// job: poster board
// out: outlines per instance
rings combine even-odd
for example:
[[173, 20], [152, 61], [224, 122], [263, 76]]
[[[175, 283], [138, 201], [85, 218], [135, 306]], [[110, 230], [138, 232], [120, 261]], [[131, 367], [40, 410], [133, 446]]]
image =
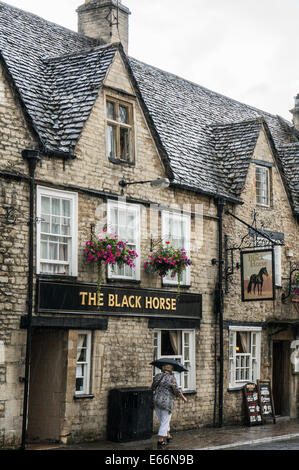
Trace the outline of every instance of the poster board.
[[261, 407], [261, 411], [263, 422], [266, 422], [267, 419], [273, 419], [273, 423], [276, 423], [275, 414], [274, 404], [270, 380], [257, 380], [257, 385], [260, 405]]
[[261, 407], [259, 397], [258, 388], [255, 383], [248, 383], [244, 385], [243, 390], [244, 397], [247, 414], [247, 424], [250, 426], [263, 424], [263, 420], [261, 412]]

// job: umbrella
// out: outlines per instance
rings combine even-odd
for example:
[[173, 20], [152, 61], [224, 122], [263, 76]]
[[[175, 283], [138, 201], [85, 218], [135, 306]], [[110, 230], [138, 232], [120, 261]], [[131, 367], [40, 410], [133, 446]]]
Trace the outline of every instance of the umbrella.
[[152, 365], [161, 369], [165, 364], [169, 364], [173, 366], [174, 370], [180, 373], [185, 371], [187, 372], [188, 370], [184, 365], [177, 361], [172, 359], [165, 358], [161, 358], [150, 363]]

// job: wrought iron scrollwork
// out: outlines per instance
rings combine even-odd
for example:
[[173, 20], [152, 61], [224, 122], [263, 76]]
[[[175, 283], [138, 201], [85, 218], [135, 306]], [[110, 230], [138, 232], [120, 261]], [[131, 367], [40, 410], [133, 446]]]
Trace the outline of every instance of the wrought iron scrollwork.
[[291, 297], [292, 287], [292, 277], [295, 272], [299, 272], [299, 262], [295, 262], [297, 263], [293, 263], [290, 267], [290, 271], [288, 285], [287, 293], [282, 293], [281, 299], [282, 301], [282, 303], [286, 303], [286, 300]]

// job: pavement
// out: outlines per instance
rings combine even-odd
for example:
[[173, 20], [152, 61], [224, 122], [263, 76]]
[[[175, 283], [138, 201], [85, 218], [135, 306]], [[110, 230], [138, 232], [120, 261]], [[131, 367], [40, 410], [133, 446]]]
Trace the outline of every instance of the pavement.
[[[204, 450], [233, 450], [239, 447], [260, 444], [277, 441], [289, 440], [299, 438], [299, 419], [294, 420], [277, 417], [275, 425], [272, 420], [265, 424], [254, 426], [243, 426], [239, 425], [218, 427], [204, 427], [190, 430], [173, 432], [173, 440], [167, 445], [167, 451]], [[148, 451], [157, 450], [157, 436], [153, 435], [151, 439], [126, 442], [98, 441], [94, 441], [71, 444], [40, 444], [28, 445], [26, 449], [29, 450], [47, 451], [54, 450], [74, 450], [78, 451], [87, 450], [116, 451]]]

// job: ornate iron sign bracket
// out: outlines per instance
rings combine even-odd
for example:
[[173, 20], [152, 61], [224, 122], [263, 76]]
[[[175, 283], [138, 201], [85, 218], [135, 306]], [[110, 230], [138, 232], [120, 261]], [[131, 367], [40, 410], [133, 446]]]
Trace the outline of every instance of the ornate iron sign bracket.
[[[249, 224], [233, 214], [226, 209], [225, 214], [233, 217], [248, 228], [247, 234], [243, 237], [238, 245], [229, 246], [229, 238], [226, 234], [224, 238], [225, 258], [225, 294], [229, 293], [229, 278], [234, 275], [235, 269], [240, 269], [240, 262], [235, 263], [234, 258], [234, 252], [243, 250], [253, 249], [258, 247], [263, 248], [272, 248], [275, 246], [284, 246], [283, 235], [282, 233], [280, 239], [276, 239], [277, 234], [264, 230], [262, 222], [261, 225], [261, 229], [257, 229], [257, 218], [258, 214], [254, 209], [252, 224]], [[249, 243], [245, 243], [249, 240]]]

